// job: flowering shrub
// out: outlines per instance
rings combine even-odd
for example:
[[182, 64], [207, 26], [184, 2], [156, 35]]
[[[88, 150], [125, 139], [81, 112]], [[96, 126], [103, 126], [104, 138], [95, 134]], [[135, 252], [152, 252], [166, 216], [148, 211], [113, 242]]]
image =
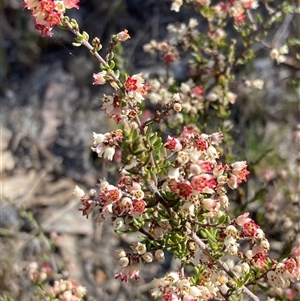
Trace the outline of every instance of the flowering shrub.
[[[94, 85], [110, 84], [114, 91], [111, 95], [102, 95], [102, 110], [119, 125], [116, 130], [105, 133], [93, 133], [93, 145], [91, 149], [100, 157], [121, 164], [118, 183], [113, 184], [104, 179], [99, 182], [97, 192], [87, 193], [77, 186], [74, 193], [81, 201], [82, 215], [98, 223], [109, 222], [119, 234], [133, 232], [139, 233], [139, 240], [131, 243], [131, 252], [119, 249], [114, 253], [119, 260], [120, 270], [114, 277], [126, 283], [131, 279], [139, 280], [140, 265], [164, 259], [164, 252], [168, 251], [181, 260], [181, 268], [153, 281], [152, 297], [167, 300], [195, 301], [200, 300], [239, 300], [246, 294], [250, 300], [259, 300], [258, 295], [273, 289], [281, 296], [293, 301], [300, 288], [291, 284], [300, 280], [300, 247], [296, 246], [288, 256], [280, 260], [271, 259], [269, 255], [270, 244], [263, 231], [247, 212], [235, 217], [230, 214], [230, 190], [235, 190], [246, 181], [249, 171], [246, 161], [234, 161], [226, 153], [222, 143], [230, 141], [230, 126], [228, 122], [231, 106], [235, 104], [238, 96], [231, 91], [236, 66], [244, 64], [254, 58], [253, 44], [258, 41], [270, 48], [270, 56], [278, 63], [284, 62], [288, 49], [286, 44], [278, 48], [266, 45], [264, 39], [272, 25], [282, 20], [287, 13], [299, 13], [299, 6], [291, 1], [282, 2], [274, 8], [269, 2], [230, 0], [213, 4], [209, 1], [187, 0], [185, 4], [196, 11], [207, 23], [207, 31], [201, 33], [197, 19], [192, 19], [186, 24], [172, 24], [168, 26], [171, 38], [164, 41], [151, 41], [143, 47], [146, 52], [160, 55], [167, 70], [165, 76], [146, 78], [141, 74], [128, 75], [117, 67], [114, 58], [114, 46], [131, 38], [126, 29], [113, 36], [105, 58], [99, 54], [102, 46], [99, 38], [90, 39], [88, 33], [81, 32], [76, 21], [64, 15], [66, 9], [78, 8], [78, 1], [26, 0], [23, 6], [31, 11], [36, 28], [44, 35], [51, 35], [51, 29], [57, 25], [74, 33], [76, 40], [74, 46], [85, 46], [100, 64], [100, 71], [93, 74]], [[85, 295], [85, 290], [71, 282], [61, 281], [51, 288], [54, 300], [79, 300]], [[171, 64], [185, 57], [189, 58], [188, 80], [179, 83], [168, 71]], [[257, 80], [245, 80], [245, 86], [260, 89], [264, 82]], [[145, 117], [147, 103], [160, 107], [149, 118]], [[180, 11], [183, 1], [174, 0], [171, 5], [171, 10]], [[230, 37], [227, 32], [228, 23], [235, 29], [235, 38]], [[36, 278], [35, 273], [31, 272], [31, 278]], [[261, 16], [262, 6], [265, 17]]]
[[60, 279], [59, 281], [56, 281], [51, 285], [46, 286], [46, 283], [50, 282], [51, 277], [54, 272], [53, 271], [49, 264], [46, 263], [39, 267], [38, 262], [31, 262], [27, 267], [28, 275], [33, 284], [39, 287], [40, 289], [37, 293], [40, 299], [44, 300], [48, 300], [75, 301], [82, 301], [86, 293], [86, 288], [78, 285], [75, 281], [71, 279], [67, 280]]

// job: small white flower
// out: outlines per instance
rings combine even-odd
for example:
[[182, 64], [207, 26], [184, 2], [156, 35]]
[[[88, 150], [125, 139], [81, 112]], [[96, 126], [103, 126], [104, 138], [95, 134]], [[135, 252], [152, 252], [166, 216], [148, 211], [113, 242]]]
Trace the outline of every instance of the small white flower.
[[79, 198], [83, 197], [85, 194], [84, 190], [80, 188], [78, 188], [80, 187], [76, 185], [76, 186], [73, 192], [74, 195]]
[[172, 273], [168, 273], [165, 278], [165, 280], [172, 282], [170, 283], [175, 283], [179, 280], [179, 276], [178, 273], [174, 272], [170, 272]]
[[190, 86], [185, 83], [182, 83], [180, 87], [180, 91], [184, 94], [188, 94], [191, 90]]
[[247, 162], [245, 161], [239, 161], [237, 162], [236, 162], [232, 164], [231, 165], [232, 168], [237, 170], [241, 170], [246, 167], [247, 167]]
[[180, 10], [181, 5], [182, 7], [183, 1], [184, 0], [175, 0], [172, 2], [171, 9], [172, 11], [179, 12]]
[[190, 158], [188, 153], [184, 151], [179, 151], [177, 157], [177, 162], [180, 164], [184, 165], [188, 162]]
[[124, 267], [128, 266], [129, 262], [129, 259], [126, 257], [122, 257], [124, 258], [120, 258], [119, 263], [120, 266]]
[[165, 258], [164, 253], [162, 250], [156, 250], [155, 253], [155, 257], [159, 260], [163, 260]]
[[97, 144], [101, 144], [104, 140], [105, 139], [105, 135], [103, 134], [98, 134], [94, 132], [93, 133], [94, 143], [95, 147]]
[[216, 159], [219, 158], [219, 154], [215, 147], [211, 145], [207, 148], [207, 152], [208, 156], [212, 159]]
[[176, 285], [179, 289], [180, 292], [184, 294], [187, 294], [189, 292], [190, 286], [191, 285], [189, 280], [185, 279], [181, 279], [177, 281]]
[[173, 110], [177, 113], [179, 113], [182, 109], [182, 105], [179, 103], [175, 103], [173, 106]]
[[227, 227], [224, 232], [225, 234], [234, 238], [237, 238], [237, 234], [238, 232], [236, 228], [232, 225], [231, 225], [227, 226]]
[[123, 218], [120, 218], [120, 217], [116, 219], [113, 224], [115, 230], [117, 230], [123, 227], [124, 223], [124, 222]]
[[115, 148], [113, 147], [109, 147], [109, 146], [105, 148], [104, 152], [103, 157], [111, 161], [112, 161], [115, 151]]
[[289, 51], [288, 47], [286, 46], [288, 45], [284, 45], [279, 49], [279, 53], [282, 54], [287, 54]]
[[273, 60], [277, 60], [280, 55], [279, 51], [277, 49], [273, 48], [270, 53], [270, 55]]
[[114, 255], [119, 258], [121, 258], [126, 257], [126, 253], [125, 250], [121, 249], [117, 249], [116, 251], [115, 249]]
[[191, 18], [189, 21], [189, 25], [187, 25], [191, 28], [194, 28], [199, 24], [197, 20], [195, 18]]
[[210, 92], [207, 96], [207, 100], [211, 102], [213, 102], [217, 100], [218, 99], [218, 95], [215, 93], [214, 92]]
[[179, 182], [180, 172], [179, 173], [179, 168], [171, 168], [168, 172], [168, 178], [171, 179], [175, 179], [176, 182]]
[[175, 93], [172, 98], [173, 101], [180, 101], [180, 94], [179, 93]]
[[257, 89], [261, 90], [262, 89], [264, 85], [264, 81], [259, 79], [255, 80], [252, 81], [252, 86]]
[[139, 242], [135, 242], [131, 243], [130, 247], [134, 250], [140, 255], [142, 255], [146, 253], [147, 252], [146, 245]]
[[189, 215], [194, 216], [194, 212], [195, 208], [194, 204], [188, 203], [190, 202], [185, 202], [182, 207], [181, 206], [180, 212], [187, 214], [191, 214]]
[[151, 252], [146, 252], [146, 253], [142, 255], [142, 256], [145, 261], [145, 262], [149, 263], [153, 261], [153, 256]]
[[244, 274], [248, 274], [250, 271], [250, 267], [248, 263], [244, 262], [242, 264], [241, 262], [242, 271]]

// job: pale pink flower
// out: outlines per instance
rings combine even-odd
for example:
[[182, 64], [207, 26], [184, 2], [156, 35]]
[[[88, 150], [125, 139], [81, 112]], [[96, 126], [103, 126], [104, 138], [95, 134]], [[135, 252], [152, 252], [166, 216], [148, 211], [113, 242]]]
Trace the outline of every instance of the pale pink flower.
[[120, 273], [115, 274], [115, 279], [120, 279], [122, 283], [123, 282], [128, 282], [129, 278], [135, 278], [133, 279], [138, 280], [140, 279], [138, 265], [131, 265], [124, 268], [124, 269], [119, 272]]
[[244, 214], [239, 216], [235, 219], [236, 223], [240, 226], [244, 226], [244, 224], [249, 222], [252, 220], [249, 218], [248, 217], [250, 213], [248, 212], [244, 213]]
[[169, 179], [173, 179], [177, 182], [179, 182], [180, 175], [180, 171], [179, 168], [171, 168], [168, 172], [168, 177]]
[[217, 143], [217, 144], [221, 142], [223, 139], [223, 134], [220, 132], [215, 132], [217, 133], [213, 133], [210, 137], [212, 142]]
[[191, 184], [194, 189], [199, 191], [202, 192], [209, 193], [213, 193], [215, 188], [216, 188], [216, 180], [215, 176], [208, 174], [201, 174], [197, 176], [194, 176], [191, 180]]
[[234, 175], [231, 174], [228, 179], [227, 184], [231, 189], [236, 189], [238, 186], [238, 178]]
[[107, 72], [105, 71], [100, 71], [102, 72], [94, 73], [93, 72], [93, 76], [94, 80], [93, 85], [102, 85], [106, 83], [106, 81], [105, 77], [107, 74]]
[[253, 220], [250, 220], [250, 221], [243, 224], [243, 230], [245, 234], [250, 236], [255, 237], [256, 232], [259, 227]]
[[80, 1], [78, 0], [64, 0], [64, 3], [67, 9], [69, 9], [74, 8], [79, 9], [79, 7], [77, 3]]
[[166, 148], [174, 152], [177, 152], [181, 150], [182, 148], [182, 146], [179, 139], [171, 137], [172, 136], [168, 136], [167, 141], [165, 145]]
[[209, 198], [206, 198], [201, 201], [202, 206], [207, 210], [212, 211], [214, 210], [219, 202], [220, 201]]

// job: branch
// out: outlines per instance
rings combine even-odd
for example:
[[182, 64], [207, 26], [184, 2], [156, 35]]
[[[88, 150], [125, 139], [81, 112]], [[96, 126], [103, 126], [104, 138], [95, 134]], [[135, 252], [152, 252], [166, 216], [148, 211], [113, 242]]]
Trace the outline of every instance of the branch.
[[[216, 262], [218, 266], [224, 270], [229, 277], [233, 279], [234, 278], [236, 277], [232, 271], [229, 268], [226, 263], [223, 262], [219, 260], [214, 260], [208, 249], [202, 240], [194, 233], [189, 229], [187, 229], [187, 232], [189, 236], [190, 237], [194, 240], [205, 255], [209, 256], [210, 259]], [[260, 301], [258, 297], [251, 292], [248, 288], [243, 285], [241, 288], [241, 289], [245, 294], [249, 296], [251, 300], [256, 301]]]

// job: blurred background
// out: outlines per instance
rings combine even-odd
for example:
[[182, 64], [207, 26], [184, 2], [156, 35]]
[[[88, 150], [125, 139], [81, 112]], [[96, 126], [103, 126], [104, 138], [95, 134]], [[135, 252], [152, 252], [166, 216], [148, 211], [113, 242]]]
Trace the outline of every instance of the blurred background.
[[[107, 177], [112, 181], [116, 181], [116, 170], [114, 166], [103, 163], [91, 154], [92, 132], [103, 133], [113, 128], [113, 123], [100, 111], [101, 103], [100, 98], [107, 88], [93, 86], [92, 73], [99, 71], [97, 62], [93, 61], [84, 47], [76, 48], [72, 46], [73, 36], [68, 32], [58, 29], [53, 30], [53, 37], [42, 37], [35, 31], [29, 11], [24, 11], [20, 0], [1, 0], [0, 69], [1, 88], [0, 92], [1, 104], [0, 144], [1, 158], [1, 203], [0, 242], [1, 254], [0, 295], [8, 294], [17, 300], [36, 300], [25, 270], [27, 264], [34, 261], [49, 263], [56, 272], [64, 277], [71, 277], [87, 288], [91, 300], [147, 300], [147, 293], [151, 287], [149, 280], [160, 277], [177, 264], [169, 255], [163, 264], [151, 264], [141, 269], [141, 278], [140, 282], [123, 285], [113, 277], [118, 270], [117, 261], [111, 255], [118, 246], [126, 247], [133, 238], [129, 235], [116, 236], [110, 226], [94, 225], [91, 219], [84, 219], [78, 210], [80, 203], [71, 195], [76, 184], [86, 189], [94, 188], [99, 178]], [[268, 53], [258, 46], [255, 50], [259, 57], [254, 62], [236, 71], [241, 84], [244, 78], [265, 80], [264, 88], [251, 93], [238, 83], [233, 91], [240, 96], [232, 109], [233, 135], [237, 146], [234, 151], [238, 160], [246, 160], [254, 165], [247, 187], [243, 187], [247, 194], [237, 190], [234, 207], [241, 211], [247, 207], [271, 240], [274, 256], [278, 258], [293, 245], [300, 245], [299, 156], [300, 131], [299, 118], [300, 91], [289, 83], [300, 75], [299, 61], [293, 60], [295, 53], [290, 53], [285, 64], [278, 65], [271, 60]], [[170, 23], [188, 21], [193, 14], [184, 8], [180, 13], [171, 12], [169, 0], [114, 0], [108, 1], [80, 0], [80, 10], [69, 10], [69, 16], [77, 20], [81, 29], [87, 31], [91, 37], [98, 36], [105, 48], [109, 42], [111, 35], [127, 28], [132, 38], [124, 43], [123, 53], [125, 69], [129, 72], [159, 73], [162, 68], [161, 60], [143, 52], [142, 46], [151, 39], [161, 41], [167, 37], [166, 26]], [[289, 37], [300, 36], [300, 18], [292, 15], [276, 28], [269, 39], [271, 44], [281, 46]], [[184, 66], [171, 67], [179, 80], [186, 77]]]

